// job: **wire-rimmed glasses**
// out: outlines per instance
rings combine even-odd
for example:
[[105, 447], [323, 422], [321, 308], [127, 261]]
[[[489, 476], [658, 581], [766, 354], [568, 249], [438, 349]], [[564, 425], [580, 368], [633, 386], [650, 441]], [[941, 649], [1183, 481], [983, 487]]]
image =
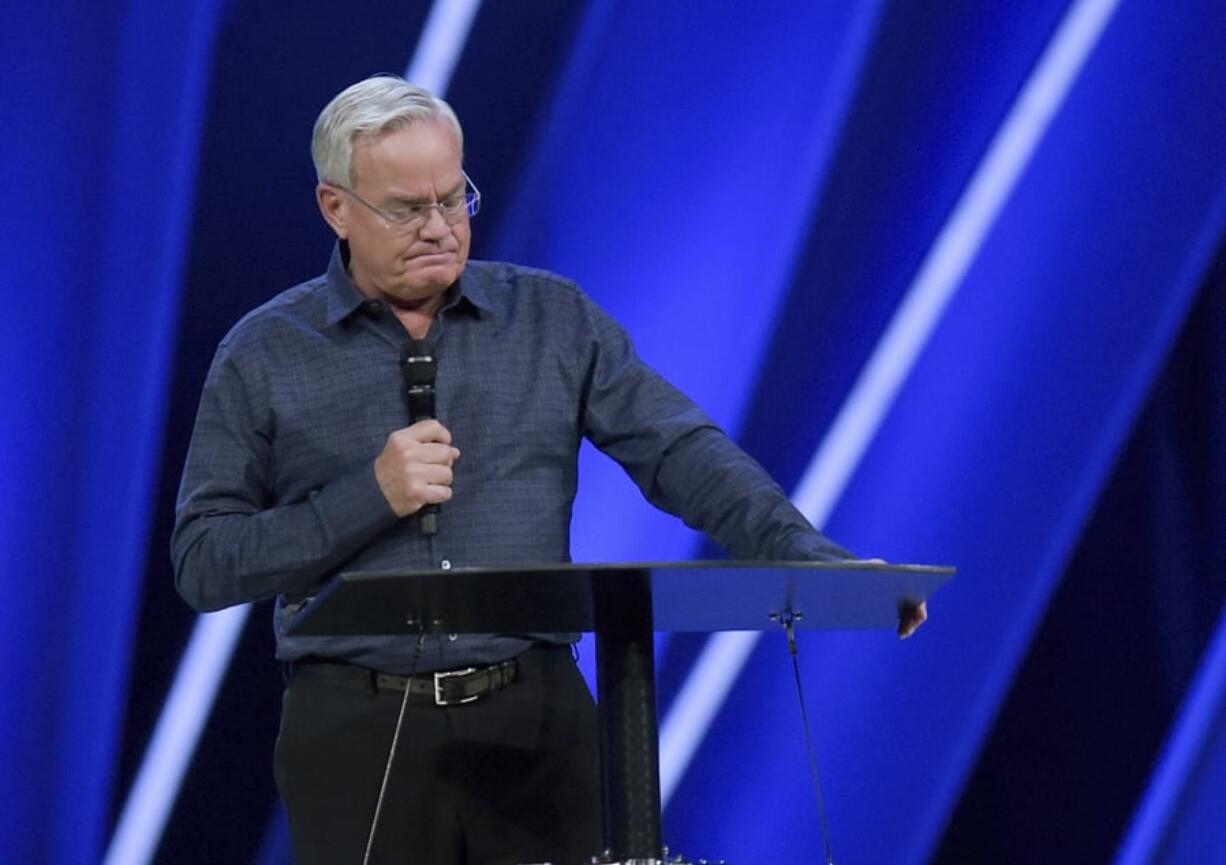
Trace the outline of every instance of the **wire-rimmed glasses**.
[[388, 229], [405, 233], [416, 231], [426, 224], [433, 211], [437, 210], [448, 225], [455, 225], [466, 215], [471, 218], [479, 212], [481, 193], [466, 172], [462, 172], [465, 183], [465, 189], [438, 202], [402, 203], [388, 209], [378, 207], [363, 198], [350, 188], [334, 183], [330, 185], [344, 192], [381, 218]]

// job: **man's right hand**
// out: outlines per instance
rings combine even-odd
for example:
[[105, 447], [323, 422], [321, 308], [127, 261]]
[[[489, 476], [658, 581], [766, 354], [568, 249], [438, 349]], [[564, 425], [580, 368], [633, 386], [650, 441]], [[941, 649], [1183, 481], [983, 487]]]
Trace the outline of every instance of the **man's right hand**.
[[446, 502], [451, 498], [453, 475], [452, 468], [461, 451], [451, 445], [451, 434], [438, 420], [428, 419], [395, 431], [389, 435], [386, 445], [374, 463], [376, 479], [381, 491], [397, 516], [406, 516], [416, 512], [426, 505]]

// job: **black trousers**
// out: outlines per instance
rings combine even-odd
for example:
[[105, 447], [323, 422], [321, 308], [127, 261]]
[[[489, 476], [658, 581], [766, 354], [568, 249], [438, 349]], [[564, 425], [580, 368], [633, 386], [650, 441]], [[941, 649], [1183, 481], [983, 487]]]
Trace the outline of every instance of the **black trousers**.
[[[379, 865], [507, 865], [550, 862], [559, 865], [586, 862], [601, 849], [597, 717], [594, 702], [566, 646], [540, 646], [521, 654], [516, 682], [469, 704], [444, 708], [410, 702], [394, 760], [370, 861]], [[346, 664], [295, 665], [286, 689], [275, 756], [275, 778], [287, 812], [296, 865], [359, 865], [362, 861], [403, 693], [376, 689], [370, 672]]]

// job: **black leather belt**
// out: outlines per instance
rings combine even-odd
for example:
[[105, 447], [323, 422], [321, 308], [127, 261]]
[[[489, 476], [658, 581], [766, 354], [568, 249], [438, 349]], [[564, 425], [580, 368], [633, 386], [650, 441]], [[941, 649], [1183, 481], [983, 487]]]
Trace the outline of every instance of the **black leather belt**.
[[407, 677], [381, 673], [375, 673], [374, 680], [376, 688], [382, 690], [408, 691], [410, 699], [417, 698], [438, 706], [452, 706], [470, 703], [508, 686], [515, 680], [518, 667], [515, 658], [487, 667], [472, 667]]

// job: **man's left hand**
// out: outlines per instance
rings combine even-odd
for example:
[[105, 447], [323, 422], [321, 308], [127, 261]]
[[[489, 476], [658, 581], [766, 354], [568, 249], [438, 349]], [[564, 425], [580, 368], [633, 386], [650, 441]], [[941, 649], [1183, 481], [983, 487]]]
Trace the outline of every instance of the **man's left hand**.
[[927, 618], [926, 602], [921, 602], [917, 605], [906, 605], [900, 611], [900, 620], [897, 633], [900, 639], [905, 639], [911, 636]]
[[[918, 604], [908, 604], [901, 607], [899, 613], [899, 625], [897, 631], [898, 637], [903, 640], [909, 637], [927, 620], [927, 613], [926, 602], [922, 601]], [[868, 563], [881, 564], [888, 564], [885, 559], [877, 558], [863, 560]]]

